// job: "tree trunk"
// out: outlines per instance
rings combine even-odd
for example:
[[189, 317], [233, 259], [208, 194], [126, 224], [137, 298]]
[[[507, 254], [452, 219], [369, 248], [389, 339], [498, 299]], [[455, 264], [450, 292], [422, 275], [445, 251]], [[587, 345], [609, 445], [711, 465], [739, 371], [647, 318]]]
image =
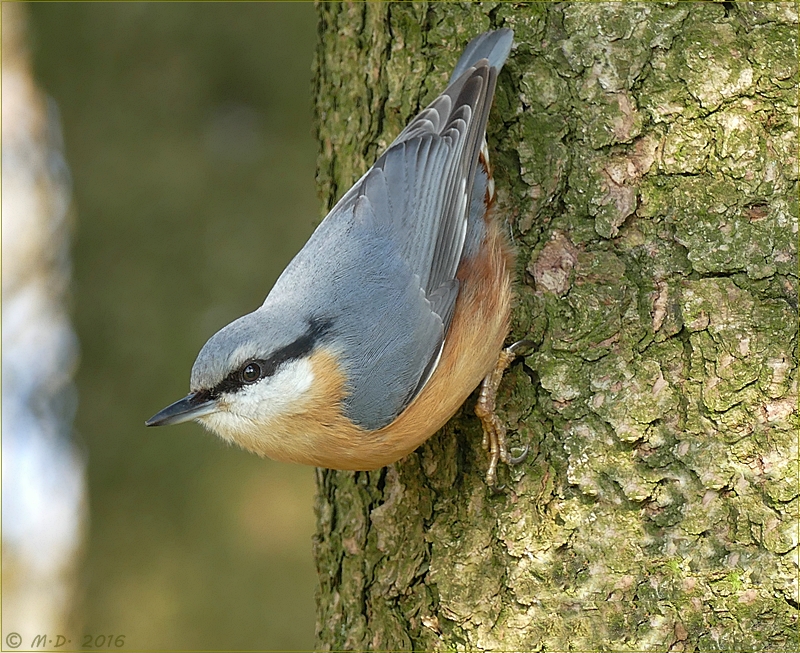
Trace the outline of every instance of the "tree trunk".
[[516, 46], [501, 75], [488, 129], [501, 218], [509, 223], [517, 253], [517, 303], [509, 342], [525, 337], [538, 347], [505, 375], [499, 398], [500, 415], [508, 425], [513, 454], [528, 443], [531, 451], [523, 465], [498, 470], [505, 489], [493, 494], [483, 481], [487, 462], [472, 398], [441, 432], [401, 462], [368, 474], [319, 470], [315, 554], [320, 576], [317, 637], [319, 649], [736, 651], [796, 651], [798, 493], [797, 432], [797, 6], [793, 3], [576, 3], [321, 4], [316, 89], [320, 192], [328, 208], [368, 168], [414, 114], [441, 91], [465, 43], [484, 29], [513, 27]]

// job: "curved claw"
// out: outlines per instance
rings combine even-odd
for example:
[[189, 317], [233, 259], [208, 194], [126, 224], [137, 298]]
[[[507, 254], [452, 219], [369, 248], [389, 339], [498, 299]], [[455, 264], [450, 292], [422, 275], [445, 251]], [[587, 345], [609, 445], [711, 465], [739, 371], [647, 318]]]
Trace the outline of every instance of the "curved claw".
[[504, 484], [496, 485], [498, 484], [492, 484], [494, 485], [489, 485], [490, 491], [491, 489], [492, 494], [497, 495], [502, 494], [505, 489], [506, 489], [506, 485]]
[[536, 347], [536, 343], [532, 340], [522, 339], [510, 345], [506, 350], [515, 355], [519, 355], [517, 350]]
[[523, 450], [521, 454], [513, 457], [509, 455], [508, 457], [507, 464], [511, 466], [515, 466], [521, 463], [528, 457], [530, 450], [530, 444], [526, 443]]

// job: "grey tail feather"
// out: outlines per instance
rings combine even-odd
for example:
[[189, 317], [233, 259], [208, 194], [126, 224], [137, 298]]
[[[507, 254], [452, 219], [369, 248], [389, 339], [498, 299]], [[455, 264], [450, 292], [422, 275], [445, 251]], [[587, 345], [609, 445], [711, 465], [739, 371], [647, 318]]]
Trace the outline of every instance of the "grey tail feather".
[[513, 31], [507, 27], [499, 30], [485, 32], [476, 37], [467, 45], [456, 66], [448, 83], [452, 83], [457, 79], [469, 68], [482, 59], [488, 59], [490, 66], [500, 70], [505, 62], [510, 52], [513, 40]]

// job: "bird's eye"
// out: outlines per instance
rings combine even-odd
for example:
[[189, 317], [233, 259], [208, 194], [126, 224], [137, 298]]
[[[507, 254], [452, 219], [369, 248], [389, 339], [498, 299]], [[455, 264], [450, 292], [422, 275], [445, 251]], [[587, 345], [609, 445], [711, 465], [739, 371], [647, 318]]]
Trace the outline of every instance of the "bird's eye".
[[251, 362], [242, 369], [241, 376], [242, 381], [247, 384], [251, 384], [259, 380], [262, 376], [262, 370], [258, 363]]

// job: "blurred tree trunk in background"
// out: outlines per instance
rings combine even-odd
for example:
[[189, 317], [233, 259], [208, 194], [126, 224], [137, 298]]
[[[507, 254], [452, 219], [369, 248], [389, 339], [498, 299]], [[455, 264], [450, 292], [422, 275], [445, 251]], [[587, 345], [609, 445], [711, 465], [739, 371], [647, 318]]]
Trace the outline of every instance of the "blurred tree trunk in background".
[[73, 379], [79, 349], [69, 313], [71, 282], [70, 238], [72, 223], [70, 172], [64, 159], [60, 115], [55, 101], [47, 96], [34, 75], [29, 48], [28, 7], [23, 3], [2, 3], [2, 297], [2, 634], [3, 650], [28, 650], [31, 640], [45, 632], [56, 642], [58, 635], [78, 641], [82, 614], [75, 608], [86, 529], [87, 492], [84, 453], [73, 439], [73, 421], [77, 398]]
[[500, 79], [488, 130], [502, 217], [512, 227], [517, 254], [518, 303], [509, 340], [532, 337], [539, 347], [507, 373], [498, 403], [514, 449], [530, 442], [531, 454], [519, 468], [499, 470], [506, 489], [494, 495], [483, 482], [487, 461], [472, 398], [443, 431], [401, 462], [373, 473], [319, 472], [315, 552], [319, 571], [318, 646], [322, 649], [796, 651], [798, 494], [796, 414], [797, 366], [797, 6], [792, 3], [669, 3], [321, 4], [316, 89], [320, 192], [328, 208], [367, 169], [413, 115], [441, 91], [465, 43], [484, 29], [513, 27], [516, 45]]

